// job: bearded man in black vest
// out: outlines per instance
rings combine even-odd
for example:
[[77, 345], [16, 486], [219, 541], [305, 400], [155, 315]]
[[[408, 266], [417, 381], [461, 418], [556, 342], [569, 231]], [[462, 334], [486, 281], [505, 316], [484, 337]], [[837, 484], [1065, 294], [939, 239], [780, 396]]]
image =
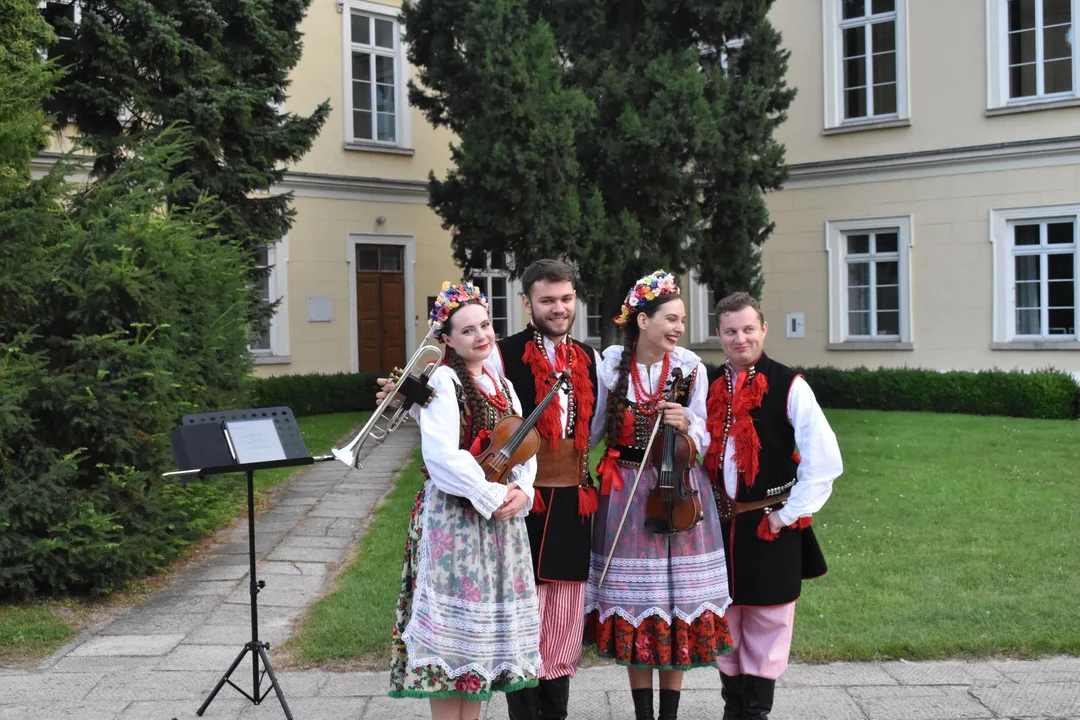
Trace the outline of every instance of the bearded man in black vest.
[[[575, 271], [564, 262], [542, 258], [527, 267], [521, 277], [524, 310], [532, 318], [525, 330], [497, 341], [497, 350], [485, 362], [485, 369], [510, 380], [521, 402], [522, 417], [529, 416], [553, 385], [556, 372], [569, 371], [570, 381], [555, 402], [550, 403], [535, 427], [540, 435], [534, 501], [526, 521], [532, 553], [541, 624], [540, 649], [542, 664], [539, 686], [506, 694], [510, 720], [566, 720], [570, 679], [576, 672], [583, 642], [585, 585], [589, 574], [592, 514], [598, 509], [598, 497], [588, 469], [590, 442], [594, 424], [599, 435], [606, 418], [594, 418], [598, 392], [605, 392], [597, 381], [598, 354], [589, 346], [572, 339], [569, 333], [576, 317]], [[384, 378], [377, 381], [384, 389], [375, 397], [379, 404], [393, 386]]]
[[776, 680], [788, 665], [796, 602], [801, 592], [801, 580], [822, 576], [828, 569], [811, 527], [812, 516], [830, 497], [833, 482], [843, 471], [837, 440], [805, 379], [792, 369], [765, 356], [763, 347], [768, 328], [757, 300], [747, 293], [734, 293], [718, 302], [719, 338], [727, 359], [721, 376], [710, 386], [706, 426], [712, 439], [705, 460], [721, 517], [732, 603], [726, 615], [736, 650], [718, 658], [725, 703], [724, 720], [765, 720], [772, 708]]

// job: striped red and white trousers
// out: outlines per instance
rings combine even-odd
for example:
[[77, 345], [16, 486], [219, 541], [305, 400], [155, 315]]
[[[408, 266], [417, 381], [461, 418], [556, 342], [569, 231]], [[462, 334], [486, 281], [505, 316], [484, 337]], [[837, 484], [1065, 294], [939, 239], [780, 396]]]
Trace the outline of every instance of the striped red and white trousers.
[[585, 616], [584, 612], [585, 582], [549, 582], [537, 584], [540, 620], [540, 652], [542, 663], [540, 679], [549, 680], [565, 676], [574, 677], [582, 650]]

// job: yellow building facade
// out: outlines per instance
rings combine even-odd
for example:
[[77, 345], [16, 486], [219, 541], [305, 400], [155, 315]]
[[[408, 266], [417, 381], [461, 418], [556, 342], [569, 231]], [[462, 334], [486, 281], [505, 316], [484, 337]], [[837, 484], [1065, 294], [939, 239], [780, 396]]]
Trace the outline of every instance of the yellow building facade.
[[[799, 92], [779, 132], [791, 169], [789, 181], [768, 199], [776, 230], [763, 248], [764, 308], [770, 324], [769, 351], [788, 362], [804, 365], [932, 367], [946, 369], [1059, 367], [1080, 373], [1077, 227], [1080, 223], [1080, 134], [1080, 63], [1072, 38], [1080, 0], [777, 0], [771, 15], [792, 55], [787, 82]], [[282, 301], [269, 334], [254, 349], [259, 374], [385, 370], [407, 358], [425, 335], [427, 305], [443, 280], [461, 277], [450, 256], [449, 233], [427, 205], [427, 173], [446, 174], [451, 134], [431, 127], [406, 101], [409, 74], [395, 4], [340, 0], [313, 4], [304, 22], [305, 48], [287, 106], [303, 114], [328, 97], [334, 109], [316, 144], [276, 190], [293, 192], [298, 216], [290, 235], [269, 253], [268, 298]], [[490, 294], [497, 331], [513, 332], [525, 323], [518, 291], [495, 260], [477, 279]], [[690, 319], [686, 342], [710, 361], [723, 360], [711, 331], [710, 293], [687, 279]], [[594, 338], [598, 319], [582, 306], [575, 334]]]

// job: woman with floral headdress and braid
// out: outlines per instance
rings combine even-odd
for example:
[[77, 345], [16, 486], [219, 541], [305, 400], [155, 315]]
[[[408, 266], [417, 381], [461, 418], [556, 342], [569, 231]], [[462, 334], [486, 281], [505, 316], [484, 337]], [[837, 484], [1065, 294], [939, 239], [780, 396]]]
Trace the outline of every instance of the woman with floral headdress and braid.
[[[676, 344], [685, 330], [686, 311], [673, 275], [660, 270], [639, 280], [626, 297], [617, 323], [622, 327], [623, 344], [606, 348], [597, 375], [608, 392], [599, 394], [596, 415], [606, 414], [607, 452], [598, 467], [601, 483], [600, 506], [594, 520], [590, 574], [586, 594], [586, 643], [595, 644], [599, 654], [627, 666], [637, 720], [653, 720], [653, 670], [659, 671], [659, 720], [676, 720], [683, 672], [694, 667], [715, 666], [718, 657], [733, 648], [724, 614], [730, 601], [721, 529], [709, 481], [698, 461], [691, 470], [704, 514], [700, 522], [685, 532], [655, 534], [646, 528], [646, 502], [658, 479], [656, 470], [646, 467], [635, 492], [633, 484], [657, 419], [688, 435], [703, 455], [710, 440], [705, 428], [708, 379], [700, 357]], [[626, 521], [617, 538], [619, 523], [629, 505]], [[599, 581], [610, 556], [610, 564], [602, 586]], [[674, 389], [676, 403], [665, 400]]]
[[512, 385], [484, 368], [484, 361], [496, 346], [486, 300], [475, 284], [444, 284], [428, 320], [438, 340], [445, 344], [445, 362], [432, 373], [428, 383], [436, 393], [419, 414], [424, 471], [428, 479], [416, 498], [407, 539], [401, 593], [393, 635], [390, 696], [430, 699], [432, 720], [477, 720], [481, 705], [495, 691], [508, 692], [537, 685], [540, 666], [538, 601], [532, 578], [532, 561], [524, 516], [529, 512], [534, 495], [535, 458], [513, 469], [507, 485], [488, 482], [475, 457], [483, 440], [502, 416], [519, 412], [521, 405]]

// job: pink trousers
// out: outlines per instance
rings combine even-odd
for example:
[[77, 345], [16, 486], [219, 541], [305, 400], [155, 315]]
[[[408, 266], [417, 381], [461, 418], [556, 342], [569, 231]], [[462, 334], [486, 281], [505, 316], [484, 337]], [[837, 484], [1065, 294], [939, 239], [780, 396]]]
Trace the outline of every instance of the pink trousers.
[[585, 615], [584, 610], [585, 582], [550, 582], [537, 584], [540, 620], [540, 651], [542, 663], [540, 678], [546, 680], [575, 675], [582, 650]]
[[729, 605], [726, 616], [735, 648], [732, 652], [720, 656], [717, 662], [721, 672], [730, 676], [745, 674], [770, 679], [777, 679], [787, 669], [792, 636], [795, 611], [795, 601], [784, 605], [764, 607]]

